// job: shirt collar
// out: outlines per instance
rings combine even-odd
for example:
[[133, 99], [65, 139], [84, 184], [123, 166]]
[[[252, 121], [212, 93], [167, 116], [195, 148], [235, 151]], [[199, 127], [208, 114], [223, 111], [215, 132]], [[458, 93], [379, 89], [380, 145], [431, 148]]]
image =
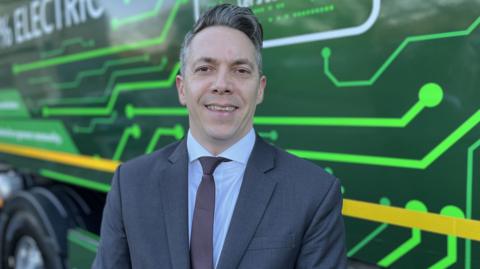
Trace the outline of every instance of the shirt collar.
[[[239, 163], [246, 165], [249, 157], [254, 146], [256, 137], [253, 127], [247, 134], [233, 145], [228, 148], [216, 156], [226, 158]], [[193, 136], [189, 129], [187, 136], [187, 147], [189, 158], [189, 162], [192, 162], [203, 156], [214, 156], [197, 141]]]

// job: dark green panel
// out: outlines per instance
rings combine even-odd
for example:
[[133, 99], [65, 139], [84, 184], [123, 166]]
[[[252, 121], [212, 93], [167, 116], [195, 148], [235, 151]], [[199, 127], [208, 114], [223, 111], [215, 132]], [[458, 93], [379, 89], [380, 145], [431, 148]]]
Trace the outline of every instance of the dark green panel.
[[95, 235], [88, 232], [84, 230], [78, 229], [68, 231], [69, 255], [69, 264], [70, 268], [75, 269], [86, 269], [91, 268], [94, 259], [96, 254], [99, 242], [99, 238]]

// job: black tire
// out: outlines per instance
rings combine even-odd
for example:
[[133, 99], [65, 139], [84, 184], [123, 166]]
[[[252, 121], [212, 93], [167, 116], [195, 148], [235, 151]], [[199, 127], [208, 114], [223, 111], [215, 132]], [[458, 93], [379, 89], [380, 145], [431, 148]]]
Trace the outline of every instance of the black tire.
[[[33, 239], [41, 254], [43, 267], [39, 267], [38, 269], [42, 268], [49, 269], [62, 269], [62, 262], [58, 254], [54, 250], [55, 248], [51, 239], [46, 236], [45, 230], [35, 215], [28, 211], [19, 211], [12, 216], [6, 229], [4, 241], [4, 251], [2, 259], [4, 263], [2, 268], [11, 269], [15, 268], [15, 262], [16, 255], [19, 255], [18, 250], [20, 240], [24, 243], [26, 239]], [[35, 257], [29, 257], [33, 259]]]
[[[0, 247], [0, 269], [16, 269], [21, 267], [15, 267], [15, 257], [17, 249], [20, 245], [34, 246], [33, 249], [37, 249], [40, 254], [36, 256], [43, 261], [43, 266], [38, 269], [62, 269], [66, 268], [66, 236], [68, 228], [67, 223], [68, 217], [65, 212], [61, 213], [55, 205], [59, 206], [59, 202], [52, 202], [55, 197], [47, 193], [45, 189], [35, 188], [28, 191], [21, 191], [14, 197], [6, 202], [4, 207], [0, 215], [0, 238], [1, 242]], [[32, 261], [30, 256], [26, 255], [27, 259], [23, 261]]]

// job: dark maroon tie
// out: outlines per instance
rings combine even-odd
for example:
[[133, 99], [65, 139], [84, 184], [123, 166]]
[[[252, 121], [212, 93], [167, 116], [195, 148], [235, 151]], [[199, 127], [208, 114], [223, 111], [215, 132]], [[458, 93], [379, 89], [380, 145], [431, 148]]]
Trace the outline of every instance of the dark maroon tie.
[[191, 243], [190, 250], [192, 269], [213, 269], [213, 230], [215, 201], [215, 184], [213, 176], [213, 173], [217, 166], [222, 162], [230, 161], [229, 159], [218, 157], [200, 157], [199, 160], [203, 170], [202, 180], [197, 190], [195, 206], [192, 223], [191, 234]]

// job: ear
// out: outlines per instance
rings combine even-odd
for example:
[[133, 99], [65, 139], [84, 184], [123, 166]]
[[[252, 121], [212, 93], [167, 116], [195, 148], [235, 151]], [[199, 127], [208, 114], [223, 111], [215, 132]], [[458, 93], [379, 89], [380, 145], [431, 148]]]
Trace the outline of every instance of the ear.
[[186, 103], [185, 86], [185, 82], [183, 76], [181, 75], [177, 75], [176, 78], [176, 84], [178, 95], [179, 100], [180, 104], [184, 105], [185, 107]]
[[266, 76], [262, 75], [260, 78], [259, 87], [257, 94], [256, 102], [257, 106], [258, 104], [262, 103], [264, 95], [264, 91], [266, 87], [267, 81], [267, 80]]

